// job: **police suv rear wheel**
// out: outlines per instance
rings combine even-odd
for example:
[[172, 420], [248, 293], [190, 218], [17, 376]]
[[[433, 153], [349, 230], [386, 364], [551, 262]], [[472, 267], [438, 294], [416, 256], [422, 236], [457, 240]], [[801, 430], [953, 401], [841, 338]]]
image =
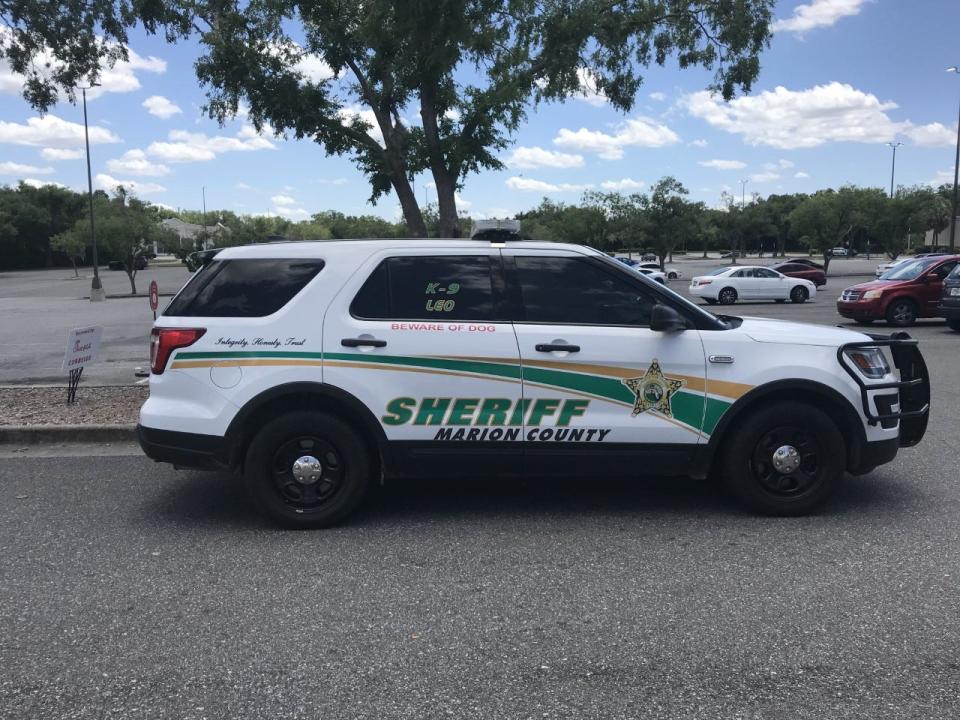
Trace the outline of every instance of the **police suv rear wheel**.
[[327, 414], [313, 411], [295, 411], [277, 418], [264, 425], [250, 444], [245, 466], [244, 479], [248, 492], [260, 511], [275, 521], [292, 528], [322, 528], [338, 523], [354, 511], [366, 495], [370, 482], [371, 469], [364, 444], [350, 426]]
[[846, 447], [842, 434], [829, 416], [815, 407], [784, 402], [754, 412], [737, 428], [728, 445], [723, 462], [723, 473], [728, 486], [737, 498], [751, 509], [767, 515], [790, 516], [806, 514], [821, 505], [837, 487], [845, 470]]

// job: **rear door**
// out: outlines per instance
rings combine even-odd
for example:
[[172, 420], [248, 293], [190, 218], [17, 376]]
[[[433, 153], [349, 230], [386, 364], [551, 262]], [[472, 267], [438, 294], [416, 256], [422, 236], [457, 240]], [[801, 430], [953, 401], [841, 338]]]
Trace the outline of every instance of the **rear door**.
[[459, 475], [519, 471], [522, 452], [522, 417], [519, 354], [513, 328], [506, 317], [500, 251], [478, 242], [468, 249], [436, 252], [415, 248], [384, 251], [373, 256], [341, 291], [327, 312], [324, 324], [324, 380], [361, 400], [380, 421], [394, 457], [393, 466], [410, 475]]
[[534, 472], [573, 472], [631, 474], [684, 472], [701, 436], [705, 397], [705, 358], [699, 330], [663, 333], [649, 330], [650, 313], [660, 294], [641, 280], [598, 258], [569, 251], [542, 251], [518, 249], [504, 250], [505, 266], [515, 312], [515, 328], [520, 349], [524, 400], [528, 408], [524, 418], [526, 466]]
[[923, 309], [922, 311], [925, 316], [936, 316], [943, 290], [943, 281], [957, 265], [957, 260], [951, 260], [941, 264], [926, 274], [925, 281], [920, 290], [923, 298]]

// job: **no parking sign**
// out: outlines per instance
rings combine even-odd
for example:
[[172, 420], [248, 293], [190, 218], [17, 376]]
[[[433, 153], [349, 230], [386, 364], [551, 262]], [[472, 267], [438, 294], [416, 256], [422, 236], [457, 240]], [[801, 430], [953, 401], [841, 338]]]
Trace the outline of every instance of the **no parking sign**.
[[158, 286], [156, 280], [152, 280], [149, 287], [149, 303], [154, 315], [154, 320], [156, 320], [156, 313], [159, 303], [159, 299]]

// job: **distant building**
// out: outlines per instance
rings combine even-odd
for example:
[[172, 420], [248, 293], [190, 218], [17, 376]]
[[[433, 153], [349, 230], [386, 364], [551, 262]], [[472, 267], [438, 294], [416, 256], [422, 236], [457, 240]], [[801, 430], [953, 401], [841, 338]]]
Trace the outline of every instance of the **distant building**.
[[[924, 245], [930, 247], [944, 247], [949, 245], [950, 231], [950, 225], [949, 222], [946, 228], [937, 233], [932, 230], [928, 230], [925, 234], [924, 239]], [[956, 234], [957, 244], [960, 244], [960, 216], [954, 220], [957, 224]]]
[[[164, 220], [160, 224], [177, 235], [181, 249], [186, 243], [194, 249], [196, 240], [206, 230], [208, 237], [204, 240], [202, 249], [209, 249], [216, 246], [216, 236], [231, 233], [230, 228], [219, 222], [205, 226], [186, 222], [178, 218], [169, 218]], [[159, 251], [155, 243], [154, 252]]]

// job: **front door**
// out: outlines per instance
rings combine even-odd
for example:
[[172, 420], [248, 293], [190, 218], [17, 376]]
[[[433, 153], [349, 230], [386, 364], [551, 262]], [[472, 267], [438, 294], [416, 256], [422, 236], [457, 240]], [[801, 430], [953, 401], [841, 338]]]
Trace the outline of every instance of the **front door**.
[[941, 264], [926, 274], [923, 285], [921, 287], [921, 294], [924, 300], [921, 312], [922, 316], [930, 317], [937, 315], [937, 309], [940, 303], [943, 287], [943, 281], [957, 265], [957, 261], [948, 261]]
[[751, 281], [755, 289], [754, 297], [761, 299], [786, 299], [789, 295], [789, 283], [785, 277], [779, 273], [765, 268], [753, 268], [754, 277]]
[[544, 251], [504, 250], [508, 281], [516, 313], [515, 328], [521, 356], [524, 402], [528, 405], [524, 419], [526, 466], [536, 472], [568, 472], [577, 468], [587, 473], [639, 474], [684, 472], [694, 449], [701, 440], [705, 397], [705, 358], [699, 330], [666, 333], [649, 330], [650, 314], [658, 295], [641, 280], [601, 259], [571, 251]]
[[324, 325], [324, 381], [347, 391], [372, 411], [382, 425], [395, 466], [410, 475], [455, 475], [518, 471], [522, 452], [522, 412], [519, 355], [512, 325], [506, 318], [500, 251], [476, 242], [469, 249], [445, 251], [441, 256], [411, 247], [376, 253], [344, 287], [326, 314]]

